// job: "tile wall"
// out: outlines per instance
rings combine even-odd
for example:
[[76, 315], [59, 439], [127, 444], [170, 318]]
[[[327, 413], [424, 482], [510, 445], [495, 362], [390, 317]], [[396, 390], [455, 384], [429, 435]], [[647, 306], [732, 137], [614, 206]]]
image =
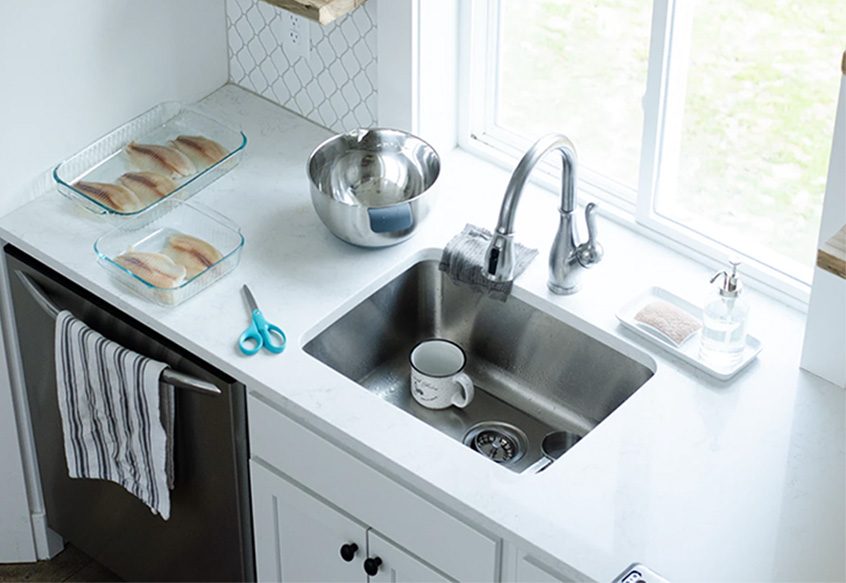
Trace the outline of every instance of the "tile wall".
[[260, 0], [226, 0], [230, 81], [265, 97], [317, 123], [337, 132], [377, 125], [376, 52], [377, 33], [376, 22], [376, 0], [370, 0], [362, 6], [324, 27], [314, 22], [308, 22], [311, 49], [308, 58], [291, 58], [285, 54], [283, 43], [287, 12]]

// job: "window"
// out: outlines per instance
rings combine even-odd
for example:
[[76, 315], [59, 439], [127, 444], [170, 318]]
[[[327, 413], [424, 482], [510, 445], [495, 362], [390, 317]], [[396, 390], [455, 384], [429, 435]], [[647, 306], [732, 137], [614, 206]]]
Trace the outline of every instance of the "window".
[[471, 28], [468, 138], [461, 143], [477, 151], [491, 149], [518, 157], [536, 138], [554, 131], [571, 137], [580, 155], [580, 189], [629, 210], [640, 224], [713, 257], [724, 259], [730, 249], [741, 253], [762, 273], [771, 272], [776, 280], [790, 279], [798, 290], [810, 282], [837, 104], [840, 59], [846, 28], [846, 10], [831, 0], [476, 0], [467, 15]]

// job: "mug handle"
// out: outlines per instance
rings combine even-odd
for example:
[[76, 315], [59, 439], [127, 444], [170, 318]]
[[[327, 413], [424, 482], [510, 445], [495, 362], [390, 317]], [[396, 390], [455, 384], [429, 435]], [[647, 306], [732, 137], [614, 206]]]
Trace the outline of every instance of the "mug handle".
[[454, 395], [452, 399], [452, 404], [460, 408], [464, 408], [473, 400], [474, 394], [474, 386], [472, 381], [468, 375], [462, 372], [456, 375], [454, 379], [461, 387], [462, 391]]

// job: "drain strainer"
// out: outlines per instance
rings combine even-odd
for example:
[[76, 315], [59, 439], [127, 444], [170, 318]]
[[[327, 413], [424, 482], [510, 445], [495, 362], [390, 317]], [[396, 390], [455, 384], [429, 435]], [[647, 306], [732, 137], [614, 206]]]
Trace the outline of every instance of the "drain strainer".
[[518, 428], [509, 424], [498, 422], [484, 422], [476, 425], [469, 430], [465, 436], [463, 442], [470, 447], [495, 462], [505, 464], [515, 462], [525, 455], [527, 440], [525, 434]]
[[485, 430], [476, 435], [473, 442], [473, 448], [496, 462], [502, 462], [511, 461], [517, 453], [517, 445], [509, 436], [493, 430]]

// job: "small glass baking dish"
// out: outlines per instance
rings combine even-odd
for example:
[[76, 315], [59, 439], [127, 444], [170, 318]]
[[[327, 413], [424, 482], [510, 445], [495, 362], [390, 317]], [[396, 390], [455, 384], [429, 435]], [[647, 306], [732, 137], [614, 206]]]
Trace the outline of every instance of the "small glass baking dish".
[[[186, 200], [236, 166], [247, 141], [245, 134], [228, 128], [190, 106], [176, 102], [166, 102], [158, 105], [102, 137], [56, 167], [53, 174], [59, 192], [93, 213], [119, 218], [131, 218], [139, 215], [163, 210], [165, 200]], [[161, 199], [140, 210], [129, 212], [120, 212], [100, 203], [73, 186], [79, 181], [114, 183], [123, 174], [134, 170], [123, 149], [131, 143], [164, 145], [181, 135], [200, 135], [215, 141], [229, 152], [222, 160], [191, 176], [175, 180], [177, 188]]]
[[[167, 201], [163, 210], [165, 214], [153, 220], [144, 215], [125, 221], [98, 239], [94, 245], [99, 264], [118, 282], [151, 301], [163, 306], [175, 306], [193, 296], [238, 267], [244, 239], [238, 226], [224, 216], [201, 204]], [[224, 257], [195, 276], [174, 287], [160, 287], [152, 284], [117, 263], [114, 258], [128, 251], [160, 253], [168, 243], [169, 236], [180, 233], [198, 238], [213, 245]]]

